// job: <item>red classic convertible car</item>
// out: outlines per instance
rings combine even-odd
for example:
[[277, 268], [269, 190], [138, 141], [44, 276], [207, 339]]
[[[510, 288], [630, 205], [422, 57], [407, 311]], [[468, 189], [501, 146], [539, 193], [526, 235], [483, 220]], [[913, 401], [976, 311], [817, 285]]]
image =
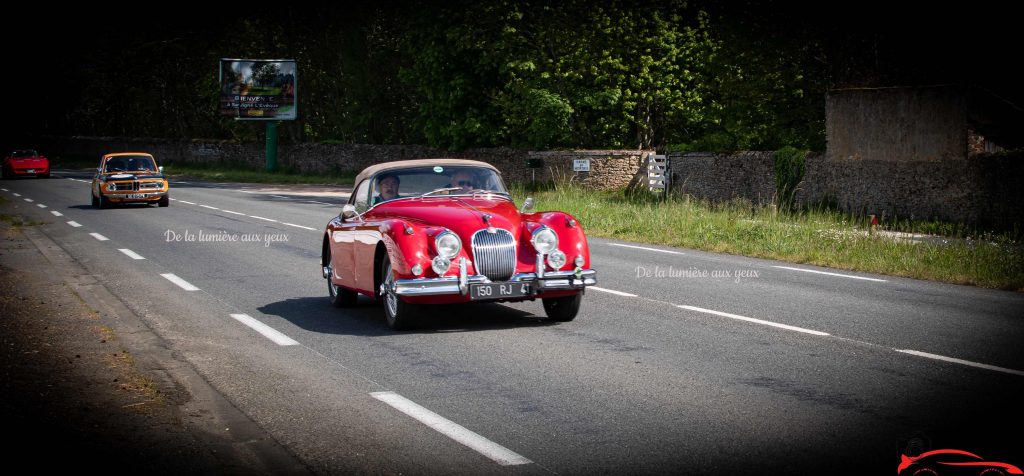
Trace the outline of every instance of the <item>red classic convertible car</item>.
[[420, 305], [493, 301], [504, 302], [541, 299], [548, 318], [558, 321], [569, 321], [576, 318], [586, 286], [596, 284], [596, 271], [590, 268], [589, 248], [583, 229], [573, 217], [563, 212], [531, 212], [531, 199], [518, 211], [504, 186], [499, 173], [492, 165], [476, 161], [452, 159], [427, 159], [383, 163], [369, 167], [357, 176], [353, 193], [341, 213], [327, 224], [323, 238], [321, 263], [331, 302], [338, 307], [354, 306], [358, 293], [383, 300], [388, 326], [397, 330], [409, 328]]
[[37, 151], [29, 149], [23, 149], [21, 150], [15, 150], [3, 160], [2, 169], [0, 172], [4, 178], [9, 178], [27, 176], [33, 176], [47, 179], [50, 175], [50, 164], [48, 159], [44, 156], [40, 155]]

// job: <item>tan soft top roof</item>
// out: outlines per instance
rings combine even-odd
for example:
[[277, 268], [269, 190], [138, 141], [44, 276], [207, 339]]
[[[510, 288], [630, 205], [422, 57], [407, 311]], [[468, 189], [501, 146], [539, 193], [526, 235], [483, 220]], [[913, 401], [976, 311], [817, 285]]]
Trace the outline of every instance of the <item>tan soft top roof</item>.
[[358, 174], [354, 182], [356, 186], [365, 179], [385, 171], [428, 166], [474, 166], [487, 168], [493, 170], [497, 173], [501, 174], [493, 165], [480, 161], [463, 159], [441, 158], [435, 158], [433, 159], [423, 159], [396, 161], [382, 163], [373, 165], [368, 167]]

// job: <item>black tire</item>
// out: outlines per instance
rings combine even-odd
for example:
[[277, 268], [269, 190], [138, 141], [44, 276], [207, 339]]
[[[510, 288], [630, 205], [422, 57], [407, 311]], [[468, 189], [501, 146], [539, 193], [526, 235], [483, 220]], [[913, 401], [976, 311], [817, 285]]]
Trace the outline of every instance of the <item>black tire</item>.
[[99, 208], [103, 209], [108, 208], [111, 206], [111, 202], [105, 196], [101, 194], [98, 199], [99, 203]]
[[99, 207], [100, 205], [99, 199], [94, 195], [91, 194], [91, 205], [94, 207]]
[[159, 201], [157, 202], [159, 207], [168, 207], [169, 205], [169, 197], [170, 196], [166, 195], [162, 197], [161, 197]]
[[[327, 280], [328, 293], [331, 304], [335, 307], [343, 308], [348, 307], [353, 307], [357, 302], [358, 293], [343, 287], [334, 285], [328, 276]], [[333, 277], [333, 265], [329, 255], [327, 258], [328, 275]]]
[[389, 258], [386, 254], [381, 263], [381, 273], [382, 285], [381, 296], [388, 326], [394, 330], [406, 330], [412, 328], [412, 322], [415, 317], [416, 307], [401, 300], [401, 298], [392, 292], [392, 285], [394, 278]]
[[556, 321], [563, 322], [573, 321], [578, 313], [582, 301], [583, 293], [581, 292], [572, 296], [568, 296], [556, 298], [546, 298], [542, 299], [545, 312], [549, 319]]

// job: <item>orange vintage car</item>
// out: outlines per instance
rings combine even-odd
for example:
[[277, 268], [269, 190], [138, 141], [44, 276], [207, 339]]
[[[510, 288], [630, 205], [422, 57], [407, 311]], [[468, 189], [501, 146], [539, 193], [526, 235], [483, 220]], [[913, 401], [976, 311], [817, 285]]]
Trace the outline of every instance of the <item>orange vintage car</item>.
[[130, 203], [158, 204], [159, 207], [167, 207], [169, 203], [169, 184], [163, 174], [163, 167], [159, 167], [151, 154], [138, 152], [129, 152], [125, 153], [113, 153], [104, 155], [92, 181], [91, 192], [91, 200], [94, 207], [106, 208], [113, 204]]

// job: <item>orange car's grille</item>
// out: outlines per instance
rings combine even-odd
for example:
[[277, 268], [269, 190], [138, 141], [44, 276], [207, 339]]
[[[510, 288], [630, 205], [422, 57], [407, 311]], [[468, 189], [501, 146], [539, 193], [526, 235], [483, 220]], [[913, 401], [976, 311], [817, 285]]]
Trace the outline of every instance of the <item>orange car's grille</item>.
[[494, 233], [489, 233], [485, 228], [474, 233], [471, 244], [474, 261], [477, 273], [482, 274], [493, 281], [506, 281], [515, 273], [516, 257], [516, 246], [515, 239], [509, 231], [502, 229], [496, 229]]

